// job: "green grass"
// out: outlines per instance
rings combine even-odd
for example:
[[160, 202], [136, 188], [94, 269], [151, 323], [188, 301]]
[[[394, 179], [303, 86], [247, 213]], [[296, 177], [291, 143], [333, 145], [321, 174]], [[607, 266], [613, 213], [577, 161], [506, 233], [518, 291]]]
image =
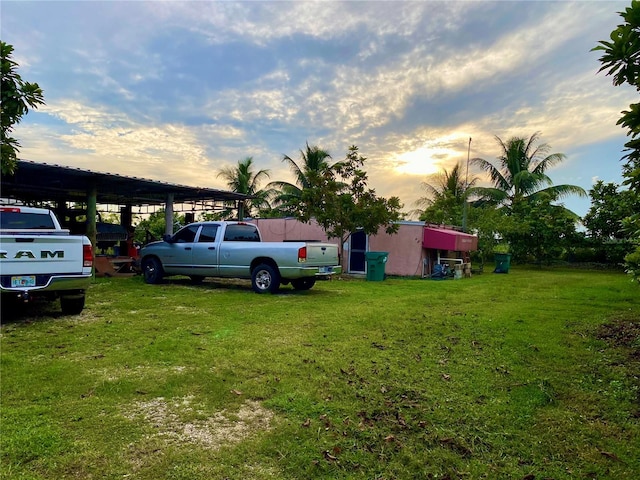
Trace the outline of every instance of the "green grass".
[[195, 287], [180, 278], [158, 286], [145, 285], [140, 278], [100, 279], [90, 288], [85, 311], [79, 316], [61, 317], [58, 305], [33, 306], [18, 315], [3, 314], [0, 374], [0, 478], [24, 479], [134, 478], [139, 479], [245, 479], [352, 478], [356, 479], [461, 478], [588, 478], [637, 479], [640, 473], [640, 290], [622, 274], [596, 271], [512, 268], [508, 275], [485, 274], [454, 282], [390, 278], [381, 283], [347, 279], [319, 283], [309, 292], [294, 292], [285, 287], [279, 295], [255, 295], [245, 281], [208, 281]]

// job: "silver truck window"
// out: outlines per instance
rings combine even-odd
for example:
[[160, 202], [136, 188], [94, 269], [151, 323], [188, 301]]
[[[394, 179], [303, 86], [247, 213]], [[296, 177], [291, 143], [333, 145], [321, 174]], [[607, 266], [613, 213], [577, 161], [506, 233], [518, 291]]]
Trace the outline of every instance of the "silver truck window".
[[260, 242], [260, 239], [258, 231], [255, 225], [249, 224], [230, 224], [232, 225], [227, 225], [224, 237], [224, 241], [239, 241]]
[[199, 243], [211, 243], [215, 242], [216, 235], [219, 227], [218, 225], [203, 225], [198, 240]]
[[199, 227], [198, 225], [188, 225], [180, 230], [174, 235], [173, 240], [174, 243], [191, 243], [194, 241], [196, 233]]

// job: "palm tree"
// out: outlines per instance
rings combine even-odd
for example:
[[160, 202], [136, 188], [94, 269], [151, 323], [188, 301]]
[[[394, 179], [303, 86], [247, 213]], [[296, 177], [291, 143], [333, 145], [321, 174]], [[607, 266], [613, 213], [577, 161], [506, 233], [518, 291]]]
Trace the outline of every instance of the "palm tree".
[[551, 147], [547, 144], [538, 144], [540, 133], [536, 132], [528, 139], [520, 137], [513, 137], [504, 143], [499, 137], [495, 137], [501, 148], [501, 154], [497, 158], [498, 162], [497, 166], [486, 160], [479, 158], [472, 159], [472, 163], [488, 173], [494, 188], [480, 187], [474, 187], [473, 193], [486, 200], [494, 200], [497, 204], [509, 207], [523, 200], [539, 198], [544, 195], [554, 201], [571, 194], [586, 196], [586, 192], [581, 187], [573, 185], [554, 185], [546, 173], [549, 168], [563, 161], [567, 157], [561, 153], [548, 154]]
[[238, 202], [238, 220], [244, 218], [245, 214], [250, 216], [256, 210], [269, 206], [268, 198], [271, 192], [270, 190], [263, 190], [259, 189], [259, 184], [262, 179], [269, 176], [269, 171], [262, 169], [256, 172], [253, 169], [253, 157], [247, 157], [243, 160], [237, 162], [239, 163], [234, 167], [229, 166], [222, 169], [217, 176], [222, 177], [227, 181], [227, 186], [231, 191], [251, 196], [252, 198]]
[[267, 186], [279, 190], [274, 196], [274, 201], [285, 214], [292, 214], [299, 203], [302, 194], [302, 190], [310, 187], [310, 175], [317, 174], [332, 166], [326, 161], [332, 157], [327, 151], [315, 146], [310, 147], [307, 141], [305, 151], [300, 150], [300, 163], [298, 163], [290, 157], [286, 155], [283, 156], [283, 162], [287, 162], [296, 179], [296, 184], [282, 181], [272, 182]]
[[445, 170], [428, 176], [426, 182], [421, 182], [421, 188], [427, 194], [415, 202], [416, 209], [413, 213], [419, 214], [420, 220], [441, 224], [458, 224], [462, 216], [462, 209], [467, 197], [466, 193], [468, 188], [474, 186], [478, 179], [474, 176], [469, 182], [463, 177], [463, 166], [459, 162], [449, 171]]
[[[540, 238], [541, 231], [534, 225], [539, 225], [540, 214], [551, 215], [554, 220], [548, 220], [548, 232], [557, 221], [569, 219], [574, 221], [573, 225], [562, 224], [562, 231], [557, 230], [553, 231], [555, 246], [560, 245], [562, 238], [573, 234], [578, 216], [561, 205], [552, 205], [559, 199], [572, 194], [586, 196], [586, 192], [580, 187], [572, 185], [554, 185], [546, 172], [551, 167], [563, 161], [567, 157], [561, 153], [549, 153], [549, 145], [539, 143], [540, 132], [536, 132], [530, 138], [514, 137], [505, 142], [496, 136], [501, 152], [496, 165], [480, 158], [471, 159], [473, 163], [489, 174], [493, 187], [476, 187], [470, 190], [470, 194], [475, 195], [480, 199], [475, 204], [490, 207], [495, 204], [499, 209], [493, 211], [500, 214], [500, 221], [493, 226], [482, 225], [479, 229], [488, 231], [491, 241], [495, 240], [497, 233], [501, 240], [509, 245], [514, 258], [525, 260], [529, 258], [532, 252], [540, 252], [542, 247], [549, 249], [549, 244], [542, 245]], [[477, 210], [484, 213], [491, 212], [492, 208]]]

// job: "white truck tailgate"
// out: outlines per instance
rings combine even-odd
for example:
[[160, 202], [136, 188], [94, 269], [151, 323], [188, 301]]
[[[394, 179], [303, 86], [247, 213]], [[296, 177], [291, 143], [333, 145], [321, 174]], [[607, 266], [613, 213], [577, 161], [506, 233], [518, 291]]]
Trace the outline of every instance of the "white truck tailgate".
[[78, 274], [83, 272], [83, 238], [79, 236], [27, 235], [18, 236], [0, 235], [0, 275], [55, 274]]

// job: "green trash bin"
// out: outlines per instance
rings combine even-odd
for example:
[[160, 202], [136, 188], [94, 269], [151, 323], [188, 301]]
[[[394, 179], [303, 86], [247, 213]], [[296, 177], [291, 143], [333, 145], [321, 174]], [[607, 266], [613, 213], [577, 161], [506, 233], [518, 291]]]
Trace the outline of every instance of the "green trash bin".
[[509, 273], [511, 254], [499, 254], [494, 254], [495, 266], [494, 273]]
[[387, 261], [389, 252], [374, 252], [370, 251], [365, 253], [365, 257], [367, 262], [367, 281], [383, 281], [385, 278], [385, 265]]

